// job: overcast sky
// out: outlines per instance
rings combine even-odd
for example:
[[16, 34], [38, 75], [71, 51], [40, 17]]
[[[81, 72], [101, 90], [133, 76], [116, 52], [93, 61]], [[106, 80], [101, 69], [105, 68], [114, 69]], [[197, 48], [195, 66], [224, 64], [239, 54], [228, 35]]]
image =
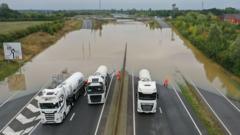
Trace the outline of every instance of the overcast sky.
[[[202, 7], [202, 0], [101, 0], [102, 9], [122, 9], [120, 8], [127, 9], [135, 8], [138, 9], [150, 9], [148, 8], [157, 9], [167, 9], [171, 8], [171, 4], [176, 3], [180, 10], [181, 9], [201, 9]], [[9, 4], [10, 8], [17, 9], [70, 9], [98, 9], [99, 7], [99, 0], [0, 0], [0, 3], [4, 2]], [[234, 7], [239, 9], [240, 7], [240, 0], [203, 0], [204, 2], [204, 8], [211, 8], [215, 7], [217, 8]]]

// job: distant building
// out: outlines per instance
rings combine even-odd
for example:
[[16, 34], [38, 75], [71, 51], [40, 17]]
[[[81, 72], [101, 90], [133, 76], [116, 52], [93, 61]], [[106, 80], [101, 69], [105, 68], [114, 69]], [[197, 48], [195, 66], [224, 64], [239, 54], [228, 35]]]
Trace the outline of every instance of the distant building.
[[233, 24], [240, 24], [240, 14], [225, 14], [220, 18], [223, 20]]

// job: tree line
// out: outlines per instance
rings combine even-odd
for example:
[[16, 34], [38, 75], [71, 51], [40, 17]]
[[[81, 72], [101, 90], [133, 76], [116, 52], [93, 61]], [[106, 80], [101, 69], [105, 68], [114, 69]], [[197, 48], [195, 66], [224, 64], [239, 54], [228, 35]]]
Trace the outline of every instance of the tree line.
[[211, 13], [205, 14], [200, 13], [196, 12], [190, 12], [183, 15], [177, 17], [177, 18], [170, 20], [170, 21], [177, 30], [195, 46], [200, 50], [206, 55], [221, 65], [228, 70], [237, 75], [240, 76], [240, 25], [234, 25], [227, 22], [223, 21], [217, 16]]
[[5, 42], [13, 42], [30, 34], [37, 32], [46, 32], [50, 34], [53, 34], [57, 32], [63, 28], [65, 23], [65, 21], [63, 20], [57, 20], [59, 21], [55, 21], [48, 23], [44, 23], [39, 25], [33, 26], [31, 26], [25, 29], [17, 31], [4, 34], [0, 34], [0, 48], [2, 48], [2, 43]]
[[45, 10], [21, 10], [19, 11], [10, 9], [8, 5], [4, 3], [2, 4], [0, 4], [0, 21], [33, 21], [42, 20], [40, 21], [49, 20], [56, 20], [61, 19], [65, 17], [71, 17], [77, 15], [77, 12], [61, 10], [57, 11]]

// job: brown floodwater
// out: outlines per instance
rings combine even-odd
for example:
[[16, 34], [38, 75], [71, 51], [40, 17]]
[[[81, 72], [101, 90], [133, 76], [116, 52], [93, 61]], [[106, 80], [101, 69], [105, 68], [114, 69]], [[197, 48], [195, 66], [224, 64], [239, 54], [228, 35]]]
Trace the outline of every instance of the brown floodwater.
[[83, 29], [68, 33], [53, 45], [38, 55], [30, 62], [26, 63], [16, 75], [10, 77], [1, 82], [0, 83], [0, 103], [2, 102], [15, 93], [14, 99], [15, 98], [31, 93], [35, 92], [55, 74], [57, 74], [64, 70], [71, 72], [79, 71], [85, 74], [86, 77], [94, 72], [98, 66], [102, 64], [107, 65], [110, 71], [119, 70], [122, 64], [125, 43], [128, 45], [127, 60], [127, 70], [131, 73], [138, 75], [139, 70], [143, 68], [149, 69], [153, 79], [160, 83], [167, 78], [173, 81], [176, 74], [180, 72], [185, 76], [194, 80], [197, 86], [217, 94], [215, 87], [217, 88], [227, 95], [236, 99], [240, 99], [240, 83], [239, 78], [233, 76], [207, 58], [192, 46], [186, 43], [176, 34], [170, 28], [156, 29], [150, 29], [145, 23], [129, 20], [118, 20], [117, 22], [104, 25], [101, 30]]

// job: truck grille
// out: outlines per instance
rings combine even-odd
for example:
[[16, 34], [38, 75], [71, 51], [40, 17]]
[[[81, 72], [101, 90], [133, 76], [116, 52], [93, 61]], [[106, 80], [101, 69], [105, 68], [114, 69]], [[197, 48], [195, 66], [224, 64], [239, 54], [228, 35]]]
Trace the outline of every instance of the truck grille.
[[54, 113], [45, 113], [45, 117], [47, 121], [54, 121], [55, 117], [54, 118]]
[[100, 95], [94, 95], [90, 96], [91, 103], [92, 102], [101, 102], [101, 100], [102, 96]]
[[153, 105], [141, 105], [142, 110], [145, 111], [152, 111]]

